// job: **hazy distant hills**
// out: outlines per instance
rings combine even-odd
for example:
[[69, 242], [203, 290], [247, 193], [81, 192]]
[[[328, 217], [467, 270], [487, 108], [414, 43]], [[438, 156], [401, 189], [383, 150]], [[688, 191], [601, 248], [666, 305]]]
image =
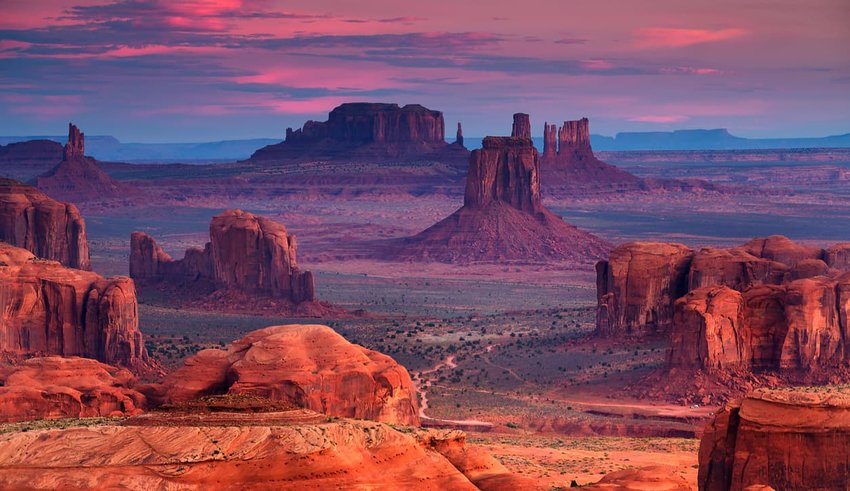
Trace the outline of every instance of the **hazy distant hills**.
[[[249, 158], [254, 151], [264, 146], [281, 142], [277, 139], [264, 139], [232, 140], [212, 142], [188, 143], [124, 143], [111, 136], [92, 136], [86, 135], [86, 154], [103, 161], [154, 161], [158, 162], [183, 161], [230, 161]], [[8, 137], [0, 136], [0, 145], [30, 140], [43, 139], [51, 140], [64, 144], [68, 136], [34, 136]]]
[[[668, 150], [731, 150], [797, 148], [850, 148], [850, 133], [825, 137], [803, 138], [752, 139], [734, 136], [725, 129], [695, 129], [667, 132], [622, 132], [615, 136], [591, 135], [591, 142], [595, 151]], [[102, 161], [228, 161], [246, 159], [259, 148], [280, 142], [280, 140], [265, 138], [194, 143], [124, 143], [111, 136], [86, 136], [86, 153]], [[46, 139], [64, 143], [67, 138], [63, 136], [34, 136], [6, 137], [0, 136], [0, 144], [4, 144], [37, 139]], [[466, 148], [479, 148], [481, 138], [465, 137]], [[534, 139], [536, 147], [542, 148], [542, 136]]]

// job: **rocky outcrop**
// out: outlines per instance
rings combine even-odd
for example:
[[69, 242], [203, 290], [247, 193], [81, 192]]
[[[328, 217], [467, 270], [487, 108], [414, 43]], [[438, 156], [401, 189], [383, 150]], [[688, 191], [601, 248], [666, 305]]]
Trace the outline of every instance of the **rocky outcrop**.
[[14, 246], [24, 248], [41, 258], [55, 260], [69, 267], [86, 270], [91, 270], [90, 258], [85, 223], [75, 205], [55, 201], [35, 188], [7, 179], [0, 179], [0, 240]]
[[694, 252], [682, 244], [650, 243], [630, 243], [616, 247], [611, 253], [608, 260], [597, 263], [597, 332], [608, 335], [664, 333], [668, 332], [673, 320], [673, 302], [687, 292], [687, 278]]
[[13, 179], [26, 182], [54, 167], [56, 163], [62, 160], [63, 148], [59, 143], [49, 140], [31, 140], [5, 145], [0, 145], [0, 175]]
[[94, 273], [64, 267], [57, 262], [38, 259], [29, 251], [0, 243], [0, 351], [10, 354], [23, 356], [44, 355], [79, 356], [96, 359], [109, 364], [127, 367], [137, 371], [145, 371], [152, 368], [138, 325], [138, 312], [135, 287], [131, 279], [124, 277], [106, 279]]
[[84, 136], [75, 125], [69, 123], [69, 137], [63, 151], [63, 159], [51, 170], [35, 179], [36, 187], [48, 194], [62, 200], [78, 202], [120, 198], [125, 198], [134, 193], [133, 189], [113, 179], [101, 169], [93, 158], [85, 156]]
[[531, 139], [531, 127], [529, 115], [524, 113], [517, 113], [513, 115], [513, 121], [511, 137], [523, 139]]
[[692, 291], [675, 302], [671, 342], [672, 348], [669, 362], [670, 366], [717, 369], [748, 367], [752, 354], [751, 337], [746, 330], [744, 319], [744, 301], [741, 293], [724, 286], [702, 288]]
[[[529, 137], [491, 137], [484, 138], [481, 149], [473, 150], [470, 156], [463, 207], [445, 219], [417, 235], [394, 243], [388, 252], [381, 251], [381, 257], [387, 256], [406, 261], [434, 261], [456, 263], [491, 262], [536, 262], [556, 260], [565, 260], [585, 263], [604, 254], [609, 248], [608, 244], [599, 238], [569, 225], [542, 205], [540, 196], [539, 157]], [[515, 126], [522, 132], [528, 120], [519, 114]]]
[[297, 159], [307, 158], [336, 160], [367, 159], [384, 159], [440, 157], [452, 158], [465, 155], [462, 145], [449, 145], [445, 140], [444, 118], [441, 112], [428, 109], [415, 103], [401, 107], [396, 104], [376, 103], [345, 103], [333, 109], [325, 122], [308, 121], [299, 129], [287, 128], [285, 142], [262, 148], [252, 155], [251, 160], [258, 161]]
[[289, 325], [271, 327], [255, 331], [231, 344], [228, 350], [204, 350], [186, 361], [185, 366], [168, 376], [161, 386], [152, 389], [151, 398], [156, 401], [174, 404], [213, 394], [248, 394], [286, 402], [332, 416], [368, 419], [396, 424], [419, 425], [419, 417], [415, 391], [408, 372], [390, 357], [351, 343], [328, 327], [317, 325]]
[[173, 260], [149, 235], [135, 231], [131, 236], [130, 273], [131, 277], [143, 283], [169, 283], [177, 286], [198, 283], [208, 284], [213, 289], [228, 289], [286, 299], [296, 304], [315, 300], [314, 278], [311, 272], [303, 272], [298, 268], [296, 259], [297, 245], [295, 235], [289, 235], [283, 225], [263, 217], [239, 210], [228, 210], [212, 219], [210, 226], [210, 242], [202, 249], [189, 249], [182, 260]]
[[134, 417], [120, 424], [104, 424], [54, 429], [4, 432], [0, 437], [0, 489], [179, 489], [184, 490], [233, 489], [270, 490], [337, 489], [362, 489], [385, 490], [401, 489], [474, 491], [480, 489], [438, 452], [421, 444], [412, 432], [376, 422], [333, 419], [305, 410], [241, 411], [227, 406], [204, 411], [151, 413]]
[[557, 156], [558, 149], [557, 138], [558, 128], [556, 124], [549, 124], [548, 122], [544, 124], [544, 138], [543, 153], [541, 156], [541, 160], [545, 160], [547, 161]]
[[653, 490], [676, 491], [692, 491], [692, 487], [686, 479], [676, 473], [676, 468], [661, 465], [640, 468], [631, 468], [613, 472], [607, 474], [598, 482], [581, 487], [595, 491], [646, 491]]
[[460, 122], [458, 122], [457, 127], [456, 138], [454, 144], [463, 147], [464, 145], [464, 140], [462, 126]]
[[589, 121], [586, 117], [576, 121], [565, 121], [563, 126], [558, 131], [558, 154], [564, 156], [593, 155], [590, 144]]
[[719, 412], [705, 430], [700, 447], [699, 486], [702, 491], [740, 491], [755, 486], [769, 486], [775, 489], [848, 489], [850, 483], [850, 417], [850, 395], [845, 388], [837, 387], [758, 390], [744, 398], [742, 402], [729, 404]]
[[133, 375], [125, 369], [113, 367], [88, 358], [52, 356], [28, 359], [18, 366], [0, 367], [0, 422], [4, 423], [39, 419], [131, 416], [140, 413], [145, 404], [145, 397], [132, 388], [135, 382]]

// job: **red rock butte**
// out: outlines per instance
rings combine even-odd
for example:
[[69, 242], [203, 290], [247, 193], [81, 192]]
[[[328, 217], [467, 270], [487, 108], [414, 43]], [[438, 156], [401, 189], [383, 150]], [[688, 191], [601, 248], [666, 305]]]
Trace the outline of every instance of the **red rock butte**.
[[462, 144], [450, 146], [445, 140], [445, 127], [442, 113], [417, 104], [412, 104], [401, 107], [396, 104], [380, 103], [346, 103], [335, 108], [329, 113], [327, 122], [308, 121], [299, 129], [287, 128], [285, 142], [262, 148], [252, 155], [251, 160], [260, 161], [300, 158], [337, 159], [434, 158], [440, 157], [461, 158], [467, 156]]
[[615, 249], [608, 260], [597, 264], [598, 286], [597, 331], [607, 335], [643, 335], [655, 333], [669, 335], [671, 340], [669, 367], [708, 369], [738, 369], [807, 370], [836, 368], [850, 364], [850, 350], [845, 341], [850, 330], [850, 276], [847, 272], [850, 244], [837, 244], [827, 249], [804, 246], [780, 236], [772, 236], [729, 249], [705, 248], [697, 252], [678, 244], [638, 243], [625, 244]]
[[398, 424], [419, 425], [418, 406], [414, 387], [407, 370], [388, 356], [348, 342], [329, 327], [318, 325], [287, 325], [270, 327], [253, 332], [231, 344], [227, 350], [210, 349], [202, 351], [186, 361], [184, 366], [168, 376], [151, 394], [151, 400], [172, 404], [184, 402], [213, 394], [248, 394], [286, 402], [332, 416], [359, 418]]
[[445, 219], [417, 235], [394, 244], [387, 256], [406, 261], [434, 261], [455, 263], [492, 262], [544, 262], [562, 260], [585, 263], [603, 256], [609, 251], [609, 245], [603, 240], [566, 223], [541, 204], [538, 154], [526, 130], [530, 131], [527, 114], [516, 114], [514, 122], [514, 132], [525, 136], [517, 137], [485, 137], [481, 149], [474, 150], [470, 156], [463, 207]]
[[35, 184], [39, 189], [59, 199], [78, 202], [125, 197], [135, 191], [112, 178], [101, 169], [93, 158], [85, 156], [85, 136], [75, 125], [69, 123], [69, 132], [68, 141], [64, 147], [62, 160], [53, 169], [35, 178]]
[[93, 358], [109, 364], [122, 366], [138, 371], [147, 371], [153, 367], [144, 346], [142, 335], [138, 328], [138, 308], [134, 283], [130, 278], [118, 277], [106, 279], [94, 273], [65, 267], [54, 261], [38, 259], [31, 252], [0, 242], [0, 334], [0, 351], [10, 355], [27, 357], [44, 354]]
[[89, 247], [87, 241], [85, 223], [75, 205], [54, 200], [35, 188], [7, 179], [0, 178], [0, 241], [28, 250], [40, 258], [58, 261], [65, 266], [85, 270], [91, 270]]
[[227, 211], [213, 218], [210, 224], [210, 242], [202, 249], [189, 249], [182, 260], [173, 260], [156, 242], [153, 238], [141, 232], [134, 232], [131, 236], [130, 276], [143, 283], [164, 283], [183, 287], [198, 286], [260, 294], [272, 297], [283, 298], [295, 304], [315, 301], [314, 277], [310, 271], [300, 271], [296, 263], [297, 245], [295, 235], [289, 235], [283, 225], [266, 218], [236, 209]]
[[740, 491], [758, 486], [769, 486], [774, 489], [847, 489], [850, 484], [850, 415], [850, 394], [847, 387], [822, 387], [758, 390], [750, 394], [740, 402], [731, 403], [719, 412], [707, 426], [700, 445], [698, 485], [701, 491]]

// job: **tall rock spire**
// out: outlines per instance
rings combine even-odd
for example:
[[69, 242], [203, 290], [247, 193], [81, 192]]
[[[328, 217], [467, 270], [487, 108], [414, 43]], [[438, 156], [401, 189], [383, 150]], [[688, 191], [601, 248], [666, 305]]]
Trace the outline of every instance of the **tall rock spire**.
[[455, 144], [456, 144], [460, 146], [464, 146], [464, 139], [463, 135], [462, 126], [460, 122], [458, 122], [457, 126], [457, 130]]
[[519, 138], [531, 139], [531, 128], [529, 115], [524, 113], [517, 113], [513, 115], [512, 137]]
[[84, 135], [76, 126], [69, 122], [69, 132], [68, 141], [64, 147], [63, 156], [64, 161], [76, 157], [83, 157], [85, 152], [84, 143]]
[[543, 158], [549, 158], [554, 157], [557, 153], [557, 125], [546, 122], [544, 125], [544, 139]]

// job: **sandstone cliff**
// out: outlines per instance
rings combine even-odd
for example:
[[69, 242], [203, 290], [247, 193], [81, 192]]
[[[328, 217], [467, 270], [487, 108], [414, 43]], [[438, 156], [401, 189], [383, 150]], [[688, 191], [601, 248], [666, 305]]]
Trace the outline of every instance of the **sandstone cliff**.
[[152, 399], [172, 404], [184, 402], [212, 394], [248, 394], [286, 402], [333, 416], [359, 418], [406, 425], [419, 425], [419, 418], [415, 390], [407, 370], [386, 355], [352, 344], [328, 327], [317, 325], [288, 325], [271, 327], [255, 331], [232, 343], [227, 350], [204, 350], [186, 361], [185, 366], [168, 376], [162, 385], [152, 389]]
[[28, 359], [18, 366], [0, 367], [0, 423], [42, 419], [129, 416], [139, 414], [145, 405], [145, 396], [131, 388], [136, 380], [131, 373], [125, 369], [113, 367], [88, 358], [52, 356]]
[[718, 413], [706, 429], [700, 447], [699, 488], [704, 491], [737, 491], [747, 489], [751, 486], [769, 486], [775, 489], [848, 489], [850, 485], [850, 437], [850, 395], [844, 387], [759, 390], [747, 396], [739, 403], [732, 403]]
[[[606, 242], [565, 222], [541, 204], [538, 154], [529, 137], [485, 137], [480, 148], [470, 154], [463, 208], [419, 234], [392, 245], [389, 251], [380, 255], [407, 261], [434, 261], [456, 263], [495, 262], [545, 262], [557, 260], [585, 263], [603, 255], [610, 248]], [[528, 125], [527, 115], [518, 114], [513, 130], [523, 135]]]
[[0, 242], [0, 351], [21, 356], [45, 355], [82, 356], [140, 371], [148, 370], [151, 366], [138, 325], [138, 312], [134, 282], [127, 277], [104, 278], [94, 273], [64, 267], [57, 262], [38, 259], [28, 251]]
[[55, 201], [36, 189], [12, 180], [0, 179], [0, 240], [14, 246], [24, 248], [41, 258], [55, 260], [69, 267], [86, 270], [91, 269], [85, 223], [76, 206]]
[[182, 260], [174, 260], [160, 248], [154, 239], [140, 231], [131, 234], [130, 277], [144, 283], [168, 283], [178, 286], [189, 286], [199, 283], [208, 285], [214, 289], [228, 289], [286, 299], [296, 304], [315, 300], [314, 278], [311, 272], [303, 272], [298, 268], [296, 259], [297, 245], [295, 235], [289, 235], [283, 225], [263, 217], [239, 210], [228, 210], [212, 219], [210, 226], [210, 242], [202, 249], [189, 249]]
[[77, 202], [92, 201], [107, 199], [124, 198], [133, 193], [133, 189], [113, 179], [101, 169], [93, 158], [85, 156], [85, 137], [75, 125], [69, 123], [69, 136], [68, 141], [64, 147], [62, 161], [49, 171], [35, 178], [36, 187], [48, 194], [59, 199]]
[[449, 145], [445, 140], [445, 127], [442, 113], [414, 104], [401, 107], [396, 104], [376, 103], [346, 103], [335, 108], [329, 113], [327, 122], [307, 121], [301, 129], [287, 129], [285, 142], [262, 148], [252, 155], [251, 160], [256, 161], [283, 160], [300, 158], [343, 160], [362, 159], [459, 158], [465, 157], [466, 153], [462, 145]]

